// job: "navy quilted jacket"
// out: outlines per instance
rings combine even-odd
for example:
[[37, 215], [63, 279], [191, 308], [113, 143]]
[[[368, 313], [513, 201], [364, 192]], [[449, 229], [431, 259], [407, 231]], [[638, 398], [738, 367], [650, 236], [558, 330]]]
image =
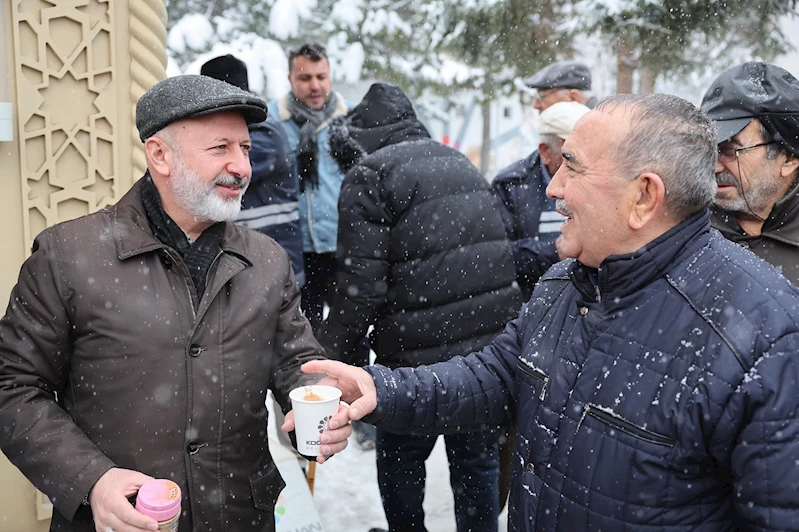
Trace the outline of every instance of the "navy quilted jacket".
[[514, 417], [518, 432], [509, 518], [511, 530], [632, 530], [799, 530], [799, 325], [799, 291], [765, 262], [710, 229], [707, 213], [691, 218], [633, 254], [609, 257], [598, 271], [589, 272], [573, 260], [557, 264], [542, 279], [529, 302], [496, 340], [481, 352], [429, 367], [391, 371], [378, 366], [371, 368], [377, 386], [379, 410], [369, 420], [390, 431], [455, 432], [474, 425]]

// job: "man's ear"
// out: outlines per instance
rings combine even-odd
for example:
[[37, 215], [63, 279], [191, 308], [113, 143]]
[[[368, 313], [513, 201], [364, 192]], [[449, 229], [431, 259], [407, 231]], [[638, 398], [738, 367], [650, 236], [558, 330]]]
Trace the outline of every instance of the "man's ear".
[[543, 142], [538, 144], [538, 149], [541, 160], [544, 165], [549, 165], [552, 159], [553, 154], [552, 151], [553, 151], [549, 144]]
[[174, 155], [171, 147], [162, 139], [156, 136], [152, 136], [145, 141], [144, 147], [148, 165], [153, 171], [161, 175], [166, 176], [170, 175], [172, 166], [174, 159]]
[[785, 159], [781, 165], [780, 170], [781, 177], [786, 178], [790, 177], [794, 177], [799, 166], [799, 158], [796, 157], [785, 152]]
[[630, 184], [632, 188], [631, 199], [631, 207], [629, 213], [629, 223], [632, 230], [639, 230], [643, 228], [659, 214], [666, 199], [665, 185], [659, 175], [651, 172], [647, 172], [640, 175], [636, 178]]

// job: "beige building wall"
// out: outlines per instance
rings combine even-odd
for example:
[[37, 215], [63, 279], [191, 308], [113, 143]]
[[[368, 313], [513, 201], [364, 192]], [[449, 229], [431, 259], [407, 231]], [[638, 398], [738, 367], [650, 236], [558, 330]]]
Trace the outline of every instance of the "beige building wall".
[[[50, 225], [89, 213], [115, 203], [144, 172], [145, 164], [134, 122], [135, 103], [144, 91], [166, 75], [166, 12], [163, 0], [0, 0], [0, 104], [10, 102], [13, 140], [0, 140], [0, 175], [4, 192], [0, 196], [0, 224], [3, 235], [0, 257], [0, 300], [4, 308], [35, 235]], [[2, 454], [0, 454], [0, 529], [4, 532], [36, 532], [48, 530], [52, 507]]]

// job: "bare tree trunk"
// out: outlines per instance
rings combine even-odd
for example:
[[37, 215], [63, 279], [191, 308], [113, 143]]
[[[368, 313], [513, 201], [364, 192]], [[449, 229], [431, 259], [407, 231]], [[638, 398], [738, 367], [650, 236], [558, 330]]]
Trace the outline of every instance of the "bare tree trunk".
[[482, 141], [480, 155], [480, 170], [485, 176], [489, 170], [491, 151], [491, 100], [487, 100], [482, 103]]
[[651, 93], [655, 92], [655, 83], [659, 73], [657, 70], [650, 66], [644, 66], [639, 69], [640, 75], [640, 81], [639, 92], [644, 93]]
[[625, 39], [620, 37], [617, 43], [617, 82], [616, 93], [633, 93], [633, 75], [637, 67], [637, 61], [633, 56], [634, 49]]

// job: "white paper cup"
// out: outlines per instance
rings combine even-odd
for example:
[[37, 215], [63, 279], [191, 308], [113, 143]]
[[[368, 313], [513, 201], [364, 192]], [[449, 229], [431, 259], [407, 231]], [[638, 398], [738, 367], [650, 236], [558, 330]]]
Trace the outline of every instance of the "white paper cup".
[[320, 437], [327, 428], [328, 421], [338, 410], [341, 395], [341, 391], [335, 387], [320, 385], [307, 385], [292, 390], [289, 395], [294, 415], [297, 449], [300, 454], [311, 457], [319, 456], [321, 444]]

